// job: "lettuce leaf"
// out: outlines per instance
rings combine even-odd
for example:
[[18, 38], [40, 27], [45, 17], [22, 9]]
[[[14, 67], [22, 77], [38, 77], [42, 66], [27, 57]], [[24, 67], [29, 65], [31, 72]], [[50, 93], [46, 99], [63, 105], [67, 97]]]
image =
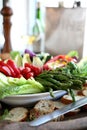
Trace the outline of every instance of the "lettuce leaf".
[[1, 99], [7, 96], [15, 95], [19, 95], [20, 93], [20, 95], [25, 94], [33, 94], [38, 93], [45, 92], [45, 88], [38, 82], [34, 79], [33, 78], [31, 79], [26, 80], [25, 78], [21, 77], [22, 78], [17, 78], [7, 77], [4, 75], [0, 73], [0, 78], [1, 76], [0, 83], [0, 97]]

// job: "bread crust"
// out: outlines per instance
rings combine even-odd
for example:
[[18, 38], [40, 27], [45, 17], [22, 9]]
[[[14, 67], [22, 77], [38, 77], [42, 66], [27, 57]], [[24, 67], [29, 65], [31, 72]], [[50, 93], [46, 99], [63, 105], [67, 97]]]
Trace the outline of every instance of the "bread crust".
[[[42, 100], [40, 101], [35, 105], [33, 109], [31, 109], [29, 115], [29, 119], [32, 120], [39, 117], [40, 116], [45, 115], [52, 112], [56, 109], [58, 109], [58, 107], [56, 106], [54, 101], [48, 100]], [[59, 117], [52, 120], [53, 121], [59, 121], [64, 119], [64, 115], [60, 116]]]
[[6, 116], [4, 120], [9, 120], [13, 122], [18, 122], [25, 121], [27, 119], [28, 115], [28, 109], [23, 107], [15, 107], [17, 108], [12, 108], [9, 112], [7, 116]]

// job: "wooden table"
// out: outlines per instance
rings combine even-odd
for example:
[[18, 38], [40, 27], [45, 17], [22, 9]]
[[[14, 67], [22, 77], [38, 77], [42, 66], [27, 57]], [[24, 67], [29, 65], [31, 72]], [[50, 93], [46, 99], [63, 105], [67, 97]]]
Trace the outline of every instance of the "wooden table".
[[28, 123], [28, 122], [13, 123], [8, 122], [4, 121], [5, 122], [0, 122], [0, 130], [87, 130], [87, 117], [83, 117], [85, 118], [80, 118], [73, 120], [66, 121], [56, 122], [50, 122], [40, 126], [36, 127], [30, 127]]
[[65, 118], [65, 119], [64, 121], [54, 122], [49, 122], [43, 125], [36, 127], [30, 127], [28, 122], [16, 122], [16, 123], [8, 121], [1, 121], [0, 124], [0, 130], [87, 130], [87, 111], [83, 112], [81, 112], [78, 114], [74, 116]]

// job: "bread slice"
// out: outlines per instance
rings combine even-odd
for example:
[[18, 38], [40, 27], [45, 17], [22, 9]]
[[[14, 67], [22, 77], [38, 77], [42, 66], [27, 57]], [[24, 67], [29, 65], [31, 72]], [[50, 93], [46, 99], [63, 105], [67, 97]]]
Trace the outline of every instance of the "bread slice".
[[37, 112], [34, 108], [30, 110], [29, 115], [29, 120], [33, 120], [39, 117], [40, 115], [41, 117], [41, 114], [38, 110]]
[[[29, 119], [32, 120], [39, 117], [40, 116], [45, 115], [52, 112], [56, 109], [57, 109], [57, 106], [56, 106], [54, 101], [48, 100], [40, 100], [34, 107], [34, 108], [30, 110]], [[60, 116], [57, 118], [52, 121], [59, 121], [64, 119], [64, 115]]]
[[83, 87], [87, 89], [87, 81], [83, 86]]
[[[69, 95], [65, 95], [61, 98], [61, 102], [67, 105], [68, 104], [72, 103], [73, 101], [71, 96]], [[80, 95], [76, 95], [75, 98], [76, 101], [86, 96]]]
[[60, 109], [66, 106], [66, 104], [65, 104], [60, 101], [55, 101], [54, 104], [55, 102], [55, 107], [56, 109]]
[[27, 119], [28, 115], [28, 109], [23, 107], [15, 107], [17, 108], [12, 108], [9, 112], [7, 116], [6, 116], [4, 120], [9, 120], [13, 122], [18, 122], [25, 121]]
[[[70, 116], [75, 115], [80, 112], [80, 109], [75, 109], [77, 110], [74, 110], [70, 112], [69, 112], [62, 116]], [[56, 102], [55, 103], [56, 108], [60, 109], [66, 106], [67, 105], [59, 101], [58, 101]]]
[[65, 114], [65, 116], [73, 116], [79, 113], [81, 110], [80, 108], [73, 110]]
[[[73, 102], [72, 97], [69, 95], [65, 95], [61, 98], [61, 102], [65, 104], [66, 105], [67, 105]], [[79, 108], [77, 109], [76, 109], [72, 111], [65, 114], [65, 116], [71, 116], [75, 115], [80, 112], [81, 109]], [[75, 95], [75, 99], [76, 101], [84, 97], [83, 95]]]
[[53, 112], [54, 108], [55, 110], [55, 105], [53, 101], [49, 100], [40, 100], [34, 107], [35, 110], [40, 112], [41, 114], [42, 115], [47, 114], [51, 112]]
[[[80, 90], [78, 93], [78, 95], [83, 96], [87, 96], [87, 89], [82, 89], [84, 90]], [[87, 104], [83, 106], [82, 107], [83, 110], [87, 110]]]
[[87, 96], [87, 89], [85, 89], [83, 90], [82, 91], [83, 96]]

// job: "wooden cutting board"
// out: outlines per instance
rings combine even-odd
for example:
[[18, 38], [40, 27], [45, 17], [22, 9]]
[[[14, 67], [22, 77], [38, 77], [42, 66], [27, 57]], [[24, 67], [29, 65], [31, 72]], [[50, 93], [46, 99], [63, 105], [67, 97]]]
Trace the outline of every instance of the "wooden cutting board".
[[64, 121], [54, 122], [49, 122], [43, 125], [36, 127], [31, 127], [29, 126], [28, 122], [20, 122], [14, 123], [7, 121], [1, 121], [0, 124], [0, 130], [87, 130], [87, 113], [86, 111], [84, 112], [78, 114], [78, 115], [71, 117], [66, 118]]

